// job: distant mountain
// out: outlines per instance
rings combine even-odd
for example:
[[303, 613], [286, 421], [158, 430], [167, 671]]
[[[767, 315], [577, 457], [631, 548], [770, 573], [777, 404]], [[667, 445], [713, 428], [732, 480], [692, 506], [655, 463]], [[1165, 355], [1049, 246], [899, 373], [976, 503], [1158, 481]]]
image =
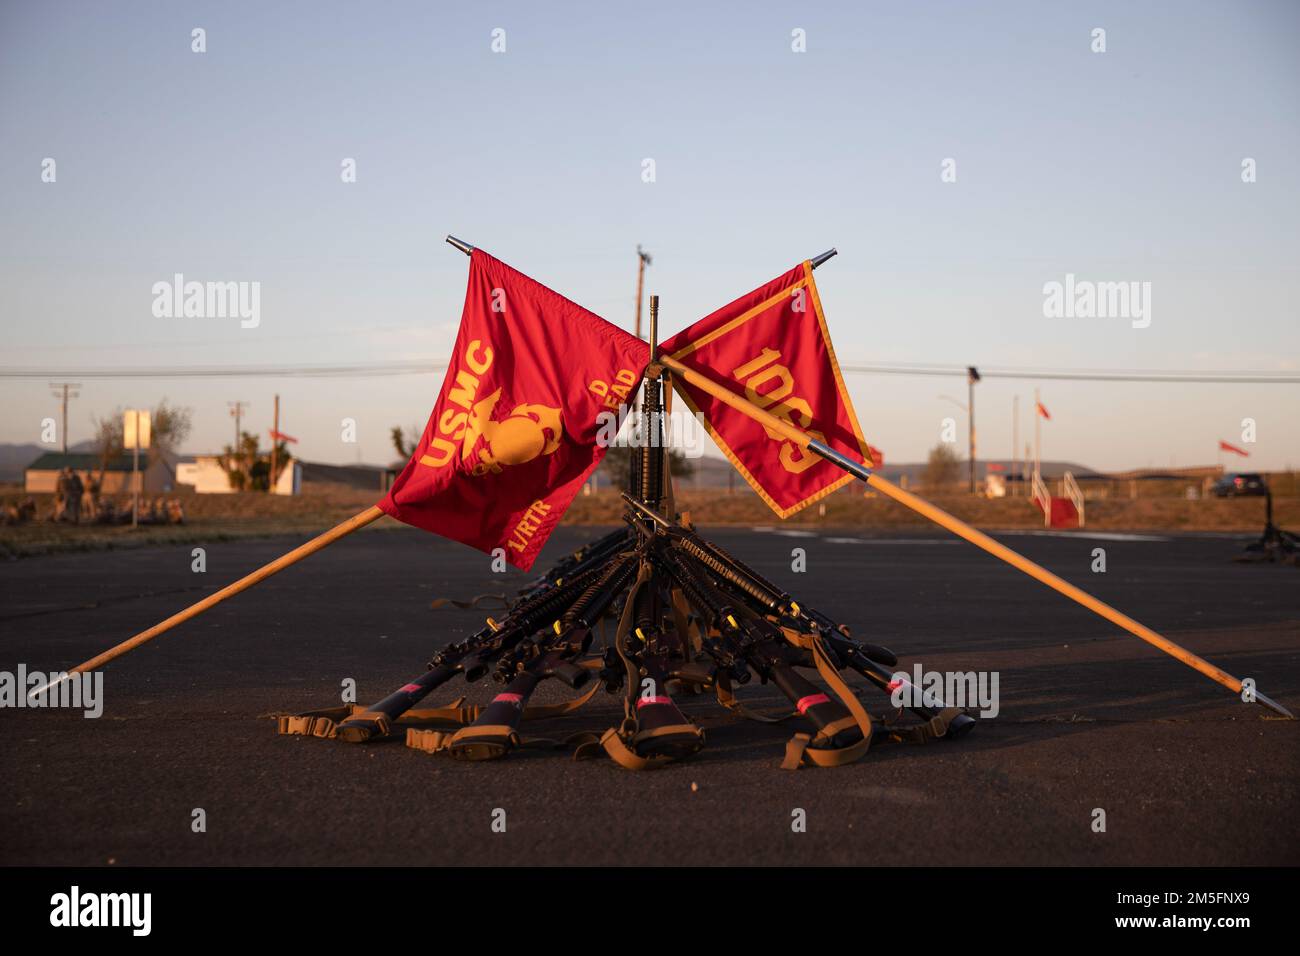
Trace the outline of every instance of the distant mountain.
[[0, 444], [0, 481], [7, 482], [19, 482], [23, 480], [25, 467], [48, 451], [60, 449], [36, 444]]

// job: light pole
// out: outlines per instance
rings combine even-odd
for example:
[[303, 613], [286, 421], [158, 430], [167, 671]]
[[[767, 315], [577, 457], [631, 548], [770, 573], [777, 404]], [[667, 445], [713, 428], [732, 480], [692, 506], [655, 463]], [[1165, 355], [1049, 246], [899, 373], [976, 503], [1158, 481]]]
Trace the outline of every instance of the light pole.
[[[1013, 397], [1013, 438], [1010, 474], [1013, 476], [1020, 472], [1017, 466], [1018, 446], [1019, 442], [1018, 438], [1019, 418], [1019, 397], [1017, 395]], [[1014, 486], [1009, 482], [1009, 486], [1014, 490]]]
[[967, 367], [968, 375], [968, 412], [969, 434], [969, 466], [970, 488], [971, 494], [977, 494], [976, 465], [976, 436], [974, 402], [974, 385], [980, 381], [981, 377], [975, 366]]

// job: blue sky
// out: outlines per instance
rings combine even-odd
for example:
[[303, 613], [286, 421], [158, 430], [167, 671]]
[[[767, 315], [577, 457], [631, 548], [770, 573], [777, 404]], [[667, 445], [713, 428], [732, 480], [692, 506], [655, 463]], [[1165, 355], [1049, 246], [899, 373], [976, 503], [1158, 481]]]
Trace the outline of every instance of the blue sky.
[[[842, 362], [923, 362], [1047, 367], [1297, 370], [1300, 365], [1300, 53], [1300, 6], [1293, 3], [993, 4], [648, 4], [8, 3], [0, 7], [0, 278], [5, 366], [50, 367], [331, 363], [445, 358], [463, 301], [466, 260], [441, 241], [454, 232], [617, 323], [631, 327], [637, 242], [654, 254], [646, 289], [661, 294], [665, 335], [832, 244], [841, 255], [817, 273], [830, 327]], [[1259, 422], [1252, 467], [1300, 466], [1297, 386], [1044, 383], [1044, 455], [1106, 468], [1214, 463], [1217, 439], [1239, 442], [1242, 417]], [[279, 391], [283, 426], [309, 461], [388, 461], [388, 427], [424, 422], [441, 380], [427, 375], [361, 379], [85, 381], [71, 412], [70, 439], [89, 438], [91, 415], [168, 398], [195, 409], [190, 451], [218, 450], [233, 431], [227, 400], [251, 402], [249, 425], [264, 432]], [[964, 417], [942, 394], [965, 400], [963, 380], [854, 375], [849, 380], [865, 434], [894, 461], [923, 459], [946, 416]], [[151, 286], [180, 272], [190, 279], [261, 282], [261, 323], [153, 317]], [[1151, 282], [1151, 327], [1136, 330], [1127, 319], [1045, 319], [1042, 286], [1069, 273], [1086, 280]], [[1011, 454], [1011, 397], [1021, 395], [1021, 443], [1030, 432], [1033, 383], [986, 380], [977, 394], [981, 456]], [[57, 406], [44, 380], [0, 379], [0, 441], [33, 442]], [[339, 421], [357, 419], [359, 443], [342, 443]], [[191, 53], [192, 28], [207, 30], [207, 53]], [[340, 162], [356, 159], [357, 182], [341, 183]], [[1241, 182], [1242, 158], [1257, 161], [1257, 182]], [[57, 160], [57, 182], [41, 182], [43, 158]], [[806, 30], [807, 53], [791, 52], [793, 29]], [[1106, 29], [1106, 53], [1090, 50], [1095, 27]], [[956, 160], [957, 182], [940, 181], [944, 159]], [[493, 29], [505, 29], [506, 53], [491, 52]], [[642, 159], [655, 159], [656, 182], [642, 182]]]

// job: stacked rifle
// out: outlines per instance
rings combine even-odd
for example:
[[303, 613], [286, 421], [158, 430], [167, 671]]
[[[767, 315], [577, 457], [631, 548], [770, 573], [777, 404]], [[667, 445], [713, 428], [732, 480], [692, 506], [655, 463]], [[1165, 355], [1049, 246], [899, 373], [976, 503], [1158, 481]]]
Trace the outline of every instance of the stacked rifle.
[[[373, 705], [353, 712], [336, 726], [339, 739], [359, 743], [385, 735], [428, 694], [460, 674], [473, 683], [490, 673], [501, 689], [485, 708], [468, 710], [464, 724], [429, 748], [466, 760], [494, 759], [524, 744], [520, 723], [527, 717], [566, 712], [569, 707], [530, 708], [530, 700], [546, 679], [555, 678], [574, 690], [590, 686], [581, 703], [601, 688], [623, 697], [624, 719], [601, 735], [579, 735], [578, 756], [606, 753], [625, 767], [640, 769], [689, 756], [703, 746], [703, 732], [680, 711], [673, 694], [711, 692], [734, 712], [768, 721], [798, 716], [809, 723], [812, 733], [797, 733], [788, 746], [784, 766], [833, 766], [860, 758], [875, 736], [922, 740], [958, 737], [975, 725], [971, 716], [914, 693], [908, 708], [925, 723], [911, 728], [877, 728], [841, 674], [850, 670], [889, 695], [903, 682], [892, 670], [898, 660], [887, 648], [853, 639], [844, 625], [801, 603], [747, 565], [660, 510], [673, 501], [663, 441], [664, 369], [652, 363], [645, 375], [638, 439], [632, 453], [624, 526], [574, 552], [526, 587], [500, 623], [489, 618], [483, 630], [437, 653], [425, 673]], [[791, 704], [783, 718], [756, 715], [737, 700], [733, 689], [755, 677], [774, 686]], [[657, 313], [657, 297], [651, 297], [652, 331]]]

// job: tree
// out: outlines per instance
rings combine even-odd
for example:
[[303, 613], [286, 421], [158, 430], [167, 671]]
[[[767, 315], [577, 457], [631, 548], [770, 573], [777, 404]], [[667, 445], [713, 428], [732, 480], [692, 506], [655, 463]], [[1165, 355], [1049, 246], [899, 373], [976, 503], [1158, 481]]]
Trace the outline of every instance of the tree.
[[405, 432], [401, 427], [395, 426], [389, 431], [394, 448], [401, 459], [409, 459], [414, 453], [422, 431], [413, 425]]
[[951, 484], [957, 480], [960, 461], [959, 456], [950, 443], [941, 442], [930, 450], [924, 475], [924, 483], [928, 489], [939, 489]]
[[[271, 452], [261, 453], [258, 435], [247, 432], [241, 432], [239, 447], [225, 446], [222, 458], [222, 466], [226, 471], [232, 488], [238, 491], [268, 491], [271, 485]], [[276, 453], [282, 468], [290, 459], [285, 442], [278, 442]]]
[[[190, 408], [169, 404], [165, 396], [150, 413], [150, 447], [147, 452], [149, 462], [156, 461], [165, 455], [177, 454], [180, 447], [190, 434], [192, 423], [192, 412]], [[94, 451], [99, 461], [100, 471], [99, 480], [101, 484], [109, 465], [127, 450], [124, 445], [124, 409], [118, 407], [106, 418], [93, 418], [95, 436], [92, 440]]]
[[169, 404], [165, 396], [151, 412], [151, 446], [149, 451], [150, 461], [155, 461], [164, 456], [178, 454], [180, 447], [188, 438], [192, 427], [192, 410], [187, 407]]
[[95, 453], [99, 462], [100, 472], [95, 484], [102, 487], [104, 476], [110, 464], [124, 452], [123, 422], [123, 410], [119, 407], [113, 411], [108, 418], [93, 418], [95, 436], [92, 440]]

